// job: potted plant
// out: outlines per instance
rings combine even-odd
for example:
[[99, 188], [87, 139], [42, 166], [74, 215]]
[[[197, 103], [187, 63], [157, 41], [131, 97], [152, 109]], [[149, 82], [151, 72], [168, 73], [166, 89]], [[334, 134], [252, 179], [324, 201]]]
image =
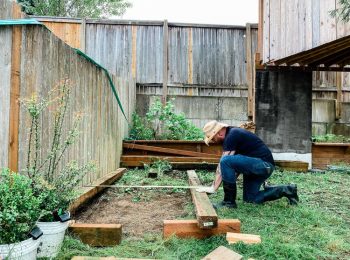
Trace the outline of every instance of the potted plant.
[[[83, 177], [88, 173], [95, 170], [95, 163], [89, 163], [85, 165], [79, 165], [76, 161], [72, 161], [64, 165], [60, 164], [61, 161], [68, 149], [75, 141], [79, 134], [78, 128], [81, 117], [78, 113], [73, 120], [73, 126], [69, 131], [63, 130], [65, 127], [65, 115], [69, 109], [70, 99], [70, 84], [68, 80], [63, 80], [57, 87], [50, 91], [48, 99], [41, 98], [34, 94], [28, 99], [20, 101], [28, 112], [31, 119], [31, 125], [29, 129], [29, 135], [27, 165], [25, 172], [33, 180], [33, 190], [34, 194], [42, 196], [42, 201], [40, 205], [43, 212], [42, 216], [37, 224], [44, 234], [42, 240], [42, 244], [39, 249], [38, 257], [55, 257], [57, 254], [63, 241], [65, 232], [68, 227], [68, 222], [70, 215], [68, 211], [68, 207], [77, 195], [76, 191]], [[47, 154], [43, 155], [43, 147], [48, 144], [43, 144], [41, 136], [43, 130], [41, 125], [48, 125], [48, 122], [42, 122], [42, 114], [49, 105], [55, 108], [50, 110], [53, 116], [52, 133], [49, 132], [51, 142]]]
[[41, 214], [40, 207], [41, 201], [41, 197], [35, 196], [31, 188], [32, 182], [28, 177], [15, 173], [10, 172], [8, 169], [2, 169], [0, 173], [0, 259], [12, 259], [35, 260], [37, 256], [37, 251], [40, 241], [40, 230], [35, 230], [38, 232], [32, 232]]

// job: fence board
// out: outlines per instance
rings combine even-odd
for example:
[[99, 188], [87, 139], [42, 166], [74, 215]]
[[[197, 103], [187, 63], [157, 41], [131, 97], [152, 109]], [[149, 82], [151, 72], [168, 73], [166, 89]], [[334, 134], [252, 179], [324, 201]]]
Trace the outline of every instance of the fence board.
[[[62, 164], [75, 160], [81, 163], [86, 163], [91, 160], [96, 162], [99, 167], [97, 172], [86, 177], [82, 183], [89, 183], [105, 175], [119, 167], [122, 141], [128, 130], [128, 125], [121, 113], [104, 71], [77, 54], [74, 50], [59, 39], [43, 26], [33, 25], [23, 26], [22, 44], [20, 64], [20, 98], [29, 98], [34, 92], [49, 100], [49, 91], [64, 78], [69, 78], [72, 82], [70, 110], [69, 108], [64, 124], [62, 140], [65, 138], [73, 124], [76, 113], [82, 113], [83, 117], [80, 126], [81, 133], [77, 141], [63, 159]], [[9, 135], [9, 116], [10, 84], [11, 67], [12, 27], [0, 27], [0, 44], [5, 47], [0, 49], [0, 72], [2, 76], [0, 91], [0, 106], [1, 110], [0, 121], [3, 127], [0, 131], [1, 144], [5, 147], [1, 151], [0, 166], [7, 166]], [[115, 83], [126, 114], [130, 116], [135, 106], [135, 82], [131, 79], [121, 79], [113, 77]], [[24, 169], [26, 165], [28, 137], [28, 130], [30, 126], [30, 117], [21, 105], [19, 117], [19, 169]], [[42, 140], [40, 157], [45, 159], [52, 139], [53, 124], [52, 120], [54, 116], [52, 112], [55, 107], [53, 102], [44, 113], [40, 123], [43, 128], [41, 135]], [[58, 168], [62, 169], [63, 165]]]

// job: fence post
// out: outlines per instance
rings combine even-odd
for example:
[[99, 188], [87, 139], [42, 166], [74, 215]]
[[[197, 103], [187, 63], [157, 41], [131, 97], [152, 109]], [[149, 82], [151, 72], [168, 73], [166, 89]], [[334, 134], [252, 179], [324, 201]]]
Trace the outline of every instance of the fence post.
[[252, 45], [251, 24], [247, 23], [246, 26], [246, 77], [248, 88], [248, 119], [251, 120], [253, 119], [253, 76], [252, 55]]
[[[11, 76], [10, 80], [11, 84], [10, 95], [10, 105], [9, 128], [8, 167], [13, 171], [18, 171], [18, 160], [19, 138], [19, 112], [20, 82], [21, 53], [22, 31], [22, 26], [13, 26], [12, 31], [12, 37], [11, 60]], [[20, 6], [14, 2], [12, 8], [12, 15], [13, 19], [18, 19], [22, 18], [22, 15]]]
[[167, 88], [168, 82], [167, 83], [168, 77], [168, 21], [166, 20], [164, 20], [163, 29], [163, 91], [162, 102], [165, 106], [165, 104], [167, 100], [167, 92], [168, 92]]
[[81, 51], [86, 52], [86, 18], [83, 18], [81, 21], [81, 32], [80, 47]]
[[337, 119], [341, 119], [342, 97], [342, 72], [336, 72], [336, 82], [337, 92], [336, 107], [336, 111], [335, 118]]

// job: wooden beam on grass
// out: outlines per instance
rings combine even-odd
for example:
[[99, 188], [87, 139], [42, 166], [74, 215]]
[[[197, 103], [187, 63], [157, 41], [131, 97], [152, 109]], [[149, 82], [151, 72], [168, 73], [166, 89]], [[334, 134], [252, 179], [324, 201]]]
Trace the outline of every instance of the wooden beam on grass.
[[120, 244], [122, 237], [122, 224], [94, 224], [78, 223], [74, 223], [69, 226], [69, 232], [77, 236], [82, 242], [91, 246], [114, 246]]
[[142, 145], [130, 143], [123, 143], [123, 148], [133, 149], [138, 150], [149, 151], [162, 153], [169, 154], [180, 155], [194, 157], [200, 157], [215, 158], [219, 158], [222, 156], [213, 154], [205, 153], [190, 151], [179, 149], [164, 148], [155, 146], [146, 145]]
[[112, 256], [108, 257], [100, 257], [84, 256], [75, 256], [70, 260], [154, 260], [156, 259], [134, 258], [121, 258]]
[[[82, 206], [92, 199], [106, 188], [104, 187], [87, 187], [89, 188], [84, 188], [82, 195], [81, 195], [70, 205], [69, 210], [73, 215], [81, 206]], [[119, 169], [105, 176], [100, 178], [93, 183], [92, 185], [96, 186], [103, 185], [110, 185], [114, 183], [116, 181], [121, 178], [126, 170], [125, 168], [119, 168]]]
[[163, 220], [163, 237], [168, 238], [173, 235], [182, 238], [192, 238], [201, 239], [210, 237], [216, 235], [226, 234], [228, 232], [235, 232], [240, 233], [240, 221], [237, 219], [219, 219], [217, 227], [210, 229], [202, 229], [198, 227], [198, 221], [193, 219], [191, 220]]
[[[207, 194], [203, 192], [197, 192], [196, 189], [190, 189], [192, 197], [192, 201], [193, 201], [195, 207], [195, 211], [197, 218], [198, 223], [197, 223], [199, 228], [204, 229], [211, 229], [217, 227], [218, 223], [218, 218], [217, 214], [210, 201]], [[187, 172], [189, 184], [191, 186], [199, 186], [202, 184], [201, 183], [195, 171], [193, 170], [188, 170]]]
[[307, 172], [309, 164], [307, 162], [297, 161], [292, 161], [276, 160], [275, 162], [276, 166], [278, 166], [284, 169], [284, 170], [300, 172]]
[[246, 244], [254, 244], [261, 243], [261, 237], [258, 235], [248, 234], [236, 233], [228, 232], [226, 236], [226, 239], [230, 245], [231, 244], [241, 242], [242, 242]]
[[235, 260], [240, 260], [244, 257], [243, 256], [223, 246], [220, 246], [203, 258], [200, 260], [228, 260], [226, 259]]

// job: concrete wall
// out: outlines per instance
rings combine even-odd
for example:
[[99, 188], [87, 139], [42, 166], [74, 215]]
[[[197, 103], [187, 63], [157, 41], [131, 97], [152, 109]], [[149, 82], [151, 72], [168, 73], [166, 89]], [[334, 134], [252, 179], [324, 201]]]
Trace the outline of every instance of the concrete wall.
[[295, 155], [301, 155], [300, 160], [311, 162], [311, 123], [312, 107], [311, 103], [312, 85], [312, 76], [311, 72], [297, 72], [257, 71], [256, 78], [256, 94], [255, 103], [256, 121], [257, 127], [256, 132], [259, 137], [262, 138], [274, 153], [274, 159], [281, 159], [278, 154], [288, 155], [287, 159], [296, 158]]
[[[186, 118], [190, 119], [197, 127], [202, 128], [207, 121], [212, 120], [217, 120], [235, 126], [248, 121], [247, 106], [248, 106], [247, 93], [247, 89], [233, 89], [225, 88], [220, 91], [216, 89], [215, 92], [213, 88], [209, 88], [207, 93], [203, 90], [196, 88], [182, 89], [185, 93], [181, 93], [180, 89], [169, 87], [169, 94], [169, 99], [174, 98], [175, 111], [178, 113], [183, 112], [186, 116]], [[137, 92], [137, 99], [136, 108], [138, 113], [143, 116], [146, 114], [152, 104], [157, 98], [161, 98], [161, 87], [151, 87], [139, 86]]]

